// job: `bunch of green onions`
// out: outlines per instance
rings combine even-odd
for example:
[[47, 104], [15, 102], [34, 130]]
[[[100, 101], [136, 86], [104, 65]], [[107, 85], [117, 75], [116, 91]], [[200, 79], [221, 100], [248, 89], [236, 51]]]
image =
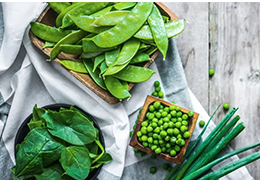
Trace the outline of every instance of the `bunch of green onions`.
[[210, 118], [208, 122], [196, 140], [188, 149], [185, 155], [181, 164], [175, 166], [165, 178], [164, 180], [213, 180], [218, 179], [234, 171], [239, 168], [248, 164], [260, 158], [260, 152], [256, 152], [243, 158], [229, 164], [213, 172], [209, 172], [211, 168], [222, 161], [237, 154], [258, 146], [260, 145], [260, 142], [254, 144], [240, 149], [235, 150], [221, 157], [217, 158], [220, 153], [235, 137], [243, 131], [245, 127], [242, 122], [236, 125], [240, 118], [239, 116], [235, 116], [231, 121], [230, 119], [235, 113], [238, 109], [238, 108], [230, 110], [222, 120], [199, 146], [200, 147], [196, 148], [215, 113], [219, 109], [220, 105], [219, 105]]

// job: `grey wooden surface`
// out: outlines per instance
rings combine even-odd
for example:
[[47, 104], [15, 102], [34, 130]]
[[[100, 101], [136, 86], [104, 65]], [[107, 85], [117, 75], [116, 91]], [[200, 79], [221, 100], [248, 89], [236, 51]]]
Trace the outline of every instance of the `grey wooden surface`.
[[[187, 20], [187, 25], [185, 31], [180, 35], [176, 39], [185, 70], [187, 80], [190, 88], [196, 96], [208, 113], [212, 114], [216, 107], [221, 103], [229, 103], [231, 107], [239, 107], [238, 113], [247, 128], [232, 142], [231, 146], [235, 149], [260, 141], [260, 45], [260, 3], [234, 3], [230, 2], [226, 3], [173, 3], [167, 2], [166, 5], [175, 12], [178, 16]], [[260, 180], [260, 160], [246, 166], [255, 180]], [[224, 109], [220, 109], [213, 120], [216, 124], [221, 120], [225, 113]], [[212, 78], [208, 78], [208, 68], [214, 68], [215, 74]], [[260, 147], [240, 155], [241, 158], [250, 153], [260, 150]]]

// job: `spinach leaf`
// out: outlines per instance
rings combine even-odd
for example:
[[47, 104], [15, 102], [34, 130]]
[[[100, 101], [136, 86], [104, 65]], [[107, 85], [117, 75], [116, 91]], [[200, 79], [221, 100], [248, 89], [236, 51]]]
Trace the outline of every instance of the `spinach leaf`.
[[15, 175], [18, 177], [24, 175], [36, 174], [44, 172], [43, 171], [43, 167], [47, 166], [58, 159], [59, 159], [61, 150], [63, 149], [63, 146], [53, 141], [53, 139], [46, 129], [40, 128], [35, 128], [29, 132], [25, 139], [19, 146], [17, 154], [16, 162]]
[[90, 121], [93, 125], [93, 121], [84, 113], [78, 109], [73, 106], [71, 106], [70, 109], [71, 110], [79, 113], [85, 117], [85, 118], [89, 120], [89, 123]]
[[92, 164], [91, 169], [92, 170], [97, 168], [101, 166], [102, 164], [107, 163], [113, 160], [110, 154], [109, 154], [105, 152], [104, 152], [100, 158], [94, 163]]
[[90, 144], [85, 145], [86, 148], [88, 148], [89, 152], [96, 155], [98, 154], [98, 147], [96, 143], [97, 142], [93, 142]]
[[70, 177], [65, 171], [64, 175], [63, 173], [60, 179], [61, 180], [74, 180], [74, 178]]
[[84, 116], [81, 113], [70, 110], [64, 110], [60, 112], [56, 112], [48, 111], [42, 116], [45, 120], [47, 123], [47, 127], [49, 132], [54, 136], [60, 138], [69, 143], [73, 145], [84, 145], [93, 142], [96, 137], [96, 132], [95, 128], [91, 122]]
[[45, 122], [41, 120], [37, 121], [34, 121], [32, 120], [27, 124], [30, 130], [31, 130], [38, 127], [45, 127]]
[[46, 168], [44, 168], [42, 173], [40, 174], [38, 174], [34, 175], [37, 180], [58, 180], [62, 177], [61, 176], [64, 172], [64, 171], [58, 162], [56, 163], [55, 163], [51, 165]]
[[15, 180], [30, 180], [34, 179], [33, 175], [26, 175], [18, 177], [15, 175], [16, 166], [13, 166], [11, 169], [12, 179]]
[[90, 159], [89, 153], [87, 148], [74, 146], [69, 146], [71, 147], [64, 148], [61, 152], [60, 162], [63, 168], [69, 176], [73, 177], [75, 179], [84, 180], [88, 175], [90, 171], [91, 161], [91, 157]]
[[33, 109], [33, 114], [32, 121], [40, 121], [42, 119], [42, 115], [44, 114], [46, 110], [42, 108], [37, 108], [37, 105], [35, 105]]

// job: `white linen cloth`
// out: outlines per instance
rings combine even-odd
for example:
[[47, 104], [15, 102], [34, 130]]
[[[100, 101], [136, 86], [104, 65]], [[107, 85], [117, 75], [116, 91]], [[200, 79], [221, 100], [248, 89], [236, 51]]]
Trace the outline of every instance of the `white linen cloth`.
[[[167, 172], [159, 168], [158, 173], [152, 175], [148, 173], [150, 165], [148, 163], [153, 160], [148, 159], [148, 155], [141, 157], [134, 154], [132, 148], [128, 146], [129, 140], [129, 134], [137, 115], [138, 110], [142, 105], [147, 95], [153, 91], [153, 82], [156, 80], [163, 82], [167, 80], [163, 73], [163, 64], [155, 63], [150, 67], [161, 74], [157, 73], [146, 82], [138, 84], [131, 90], [132, 98], [117, 104], [113, 105], [108, 104], [94, 93], [82, 84], [59, 65], [54, 62], [47, 62], [48, 57], [33, 45], [28, 36], [29, 28], [29, 23], [36, 20], [47, 4], [45, 3], [2, 3], [4, 30], [3, 40], [0, 52], [0, 95], [5, 103], [11, 105], [8, 117], [6, 121], [0, 121], [1, 147], [1, 152], [8, 152], [0, 154], [0, 175], [5, 180], [10, 179], [9, 167], [5, 164], [10, 161], [1, 161], [5, 157], [10, 156], [11, 163], [15, 163], [14, 152], [14, 139], [17, 131], [22, 122], [32, 111], [33, 106], [36, 104], [40, 107], [48, 104], [57, 103], [64, 103], [78, 106], [93, 116], [98, 122], [105, 138], [106, 151], [111, 154], [113, 158], [112, 162], [103, 166], [102, 171], [98, 177], [100, 179], [161, 179], [166, 176]], [[187, 88], [185, 76], [182, 84], [185, 90], [171, 94], [169, 93], [172, 89], [164, 84], [168, 100], [175, 96], [177, 104], [184, 105], [189, 108], [193, 107], [196, 112], [200, 113], [200, 119], [208, 120], [208, 115], [194, 96]], [[246, 168], [241, 169], [223, 178], [223, 179], [246, 180], [254, 179], [249, 174]], [[168, 49], [178, 55], [175, 61], [181, 65], [176, 46], [175, 49]], [[172, 74], [173, 78], [179, 74], [184, 77], [183, 70], [178, 70], [176, 74]], [[200, 128], [196, 127], [193, 137], [193, 140], [198, 135]], [[157, 159], [157, 161], [152, 163], [159, 165], [165, 162]], [[185, 93], [186, 98], [182, 99], [181, 93]], [[210, 130], [215, 126], [211, 123]], [[161, 56], [156, 59], [161, 61]], [[172, 42], [172, 48], [176, 45]], [[187, 103], [191, 101], [193, 105]], [[166, 67], [170, 69], [174, 67]]]

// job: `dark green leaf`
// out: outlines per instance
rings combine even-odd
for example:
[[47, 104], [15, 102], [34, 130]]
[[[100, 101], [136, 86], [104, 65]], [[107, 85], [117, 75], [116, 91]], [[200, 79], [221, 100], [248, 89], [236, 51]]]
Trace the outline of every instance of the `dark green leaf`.
[[18, 149], [16, 161], [16, 166], [15, 175], [18, 177], [24, 175], [35, 174], [42, 173], [43, 169], [43, 167], [45, 167], [49, 165], [60, 157], [60, 152], [63, 147], [63, 146], [53, 141], [53, 139], [46, 129], [39, 128], [35, 128], [29, 132], [25, 139], [21, 144]]
[[33, 116], [32, 120], [35, 121], [40, 121], [42, 119], [42, 115], [45, 113], [45, 109], [41, 108], [37, 108], [37, 105], [35, 105], [33, 109]]
[[45, 122], [41, 120], [37, 121], [34, 121], [32, 120], [27, 124], [30, 130], [31, 130], [38, 127], [46, 127], [45, 124]]
[[60, 165], [59, 163], [56, 163], [52, 164], [52, 165], [48, 167], [43, 169], [43, 173], [35, 175], [35, 178], [38, 180], [59, 180], [61, 176], [64, 172], [64, 171]]
[[30, 180], [35, 178], [31, 175], [28, 175], [17, 177], [15, 174], [16, 165], [15, 167], [14, 165], [11, 169], [11, 172], [13, 180]]
[[90, 171], [91, 161], [91, 159], [89, 155], [88, 149], [83, 147], [69, 146], [71, 147], [64, 148], [61, 153], [61, 155], [60, 162], [63, 168], [69, 176], [70, 176], [76, 179], [84, 180], [88, 175]]
[[43, 116], [43, 117], [47, 123], [47, 127], [49, 132], [54, 136], [60, 138], [69, 143], [75, 145], [84, 145], [93, 142], [96, 137], [96, 133], [95, 128], [91, 122], [84, 116], [81, 113], [70, 110], [66, 110], [59, 112], [55, 112], [47, 111]]
[[61, 180], [73, 180], [75, 179], [66, 174], [66, 172], [63, 174], [62, 175], [60, 179]]

